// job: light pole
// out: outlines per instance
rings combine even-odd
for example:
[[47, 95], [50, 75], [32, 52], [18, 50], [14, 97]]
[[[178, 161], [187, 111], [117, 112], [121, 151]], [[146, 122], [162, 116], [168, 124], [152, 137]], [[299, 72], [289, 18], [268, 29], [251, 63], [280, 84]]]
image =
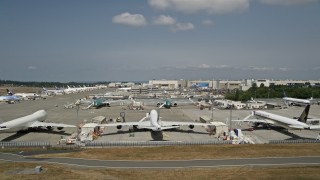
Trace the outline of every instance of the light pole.
[[76, 105], [77, 119], [77, 120], [79, 124], [79, 119], [78, 114], [80, 106], [79, 102], [78, 104], [77, 102]]
[[229, 133], [232, 129], [232, 113], [233, 105], [230, 105], [230, 112], [229, 125]]
[[255, 101], [256, 99], [256, 89], [255, 91]]
[[211, 100], [211, 104], [212, 102], [211, 107], [211, 119], [213, 122], [213, 100]]

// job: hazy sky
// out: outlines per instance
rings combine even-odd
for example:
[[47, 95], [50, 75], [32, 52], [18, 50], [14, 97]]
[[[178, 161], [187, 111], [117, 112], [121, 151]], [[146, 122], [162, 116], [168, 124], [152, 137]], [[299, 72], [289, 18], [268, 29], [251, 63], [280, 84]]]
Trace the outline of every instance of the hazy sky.
[[28, 81], [59, 81], [63, 82], [74, 81], [142, 81], [152, 79], [225, 79], [260, 78], [289, 79], [320, 79], [320, 0], [314, 0], [89, 0], [0, 0], [0, 79]]

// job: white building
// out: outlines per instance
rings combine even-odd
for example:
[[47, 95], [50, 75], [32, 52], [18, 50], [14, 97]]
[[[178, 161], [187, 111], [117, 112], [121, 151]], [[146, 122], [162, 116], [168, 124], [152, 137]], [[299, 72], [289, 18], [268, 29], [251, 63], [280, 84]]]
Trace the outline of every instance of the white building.
[[149, 85], [156, 88], [167, 89], [174, 89], [183, 88], [187, 86], [187, 80], [149, 80]]

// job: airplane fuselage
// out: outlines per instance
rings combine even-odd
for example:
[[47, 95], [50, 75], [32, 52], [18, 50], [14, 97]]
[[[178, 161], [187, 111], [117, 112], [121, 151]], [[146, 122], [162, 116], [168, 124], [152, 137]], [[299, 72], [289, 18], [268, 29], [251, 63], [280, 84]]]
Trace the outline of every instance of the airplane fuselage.
[[[302, 129], [309, 128], [309, 125], [306, 124], [297, 120], [298, 119], [293, 119], [278, 115], [270, 113], [263, 111], [253, 111], [253, 114], [256, 116], [263, 118], [270, 124], [278, 125], [279, 126], [283, 127], [287, 129]], [[296, 127], [297, 128], [292, 128], [292, 127]]]
[[12, 95], [13, 96], [0, 96], [0, 101], [10, 102], [13, 101], [18, 101], [21, 99], [16, 96]]
[[308, 105], [310, 104], [310, 100], [305, 99], [301, 99], [286, 97], [283, 98], [283, 99], [287, 104], [292, 105], [301, 105], [305, 106], [303, 105]]
[[155, 110], [151, 110], [149, 117], [150, 118], [150, 122], [151, 126], [155, 127], [154, 131], [161, 131], [160, 119], [159, 121], [158, 116], [158, 112]]
[[[25, 130], [33, 123], [37, 121], [42, 122], [46, 119], [47, 115], [47, 114], [44, 110], [40, 110], [32, 114], [22, 117], [0, 124], [0, 132], [16, 132], [20, 130]], [[1, 129], [5, 129], [3, 130], [1, 130]]]

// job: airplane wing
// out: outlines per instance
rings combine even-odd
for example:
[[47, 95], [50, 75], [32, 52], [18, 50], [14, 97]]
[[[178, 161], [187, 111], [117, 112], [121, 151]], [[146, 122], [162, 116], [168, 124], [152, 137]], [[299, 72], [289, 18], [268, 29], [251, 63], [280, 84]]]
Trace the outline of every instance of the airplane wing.
[[115, 123], [105, 124], [101, 124], [98, 126], [106, 127], [110, 127], [125, 126], [135, 126], [140, 129], [148, 129], [153, 130], [154, 127], [152, 126], [151, 125], [149, 121], [139, 121], [137, 122], [131, 122]]
[[198, 126], [205, 126], [210, 124], [203, 123], [189, 122], [182, 122], [166, 121], [161, 121], [161, 126], [164, 127], [172, 127], [177, 128], [181, 126], [187, 126], [191, 125]]
[[33, 123], [28, 127], [49, 127], [47, 126], [56, 127], [77, 127], [74, 125], [70, 125], [61, 123], [57, 123], [41, 122], [37, 121]]
[[289, 125], [290, 128], [295, 129], [304, 129], [304, 127], [300, 126]]
[[150, 123], [149, 121], [145, 121], [145, 119], [148, 117], [143, 117], [141, 120], [133, 122], [129, 122], [115, 123], [105, 124], [101, 124], [98, 126], [109, 127], [124, 126], [136, 126], [143, 127], [141, 126], [146, 127], [151, 127]]
[[320, 129], [320, 125], [312, 125], [308, 127], [310, 128], [308, 129], [313, 130], [319, 130]]
[[244, 120], [233, 120], [231, 121], [240, 122], [251, 122], [264, 123], [268, 123], [268, 121], [261, 119], [246, 119]]
[[164, 102], [163, 104], [158, 107], [161, 108], [166, 104]]
[[128, 104], [128, 100], [110, 100], [112, 101], [106, 100], [108, 101], [105, 101], [102, 103], [111, 105], [116, 106], [114, 105], [118, 106], [126, 104]]

